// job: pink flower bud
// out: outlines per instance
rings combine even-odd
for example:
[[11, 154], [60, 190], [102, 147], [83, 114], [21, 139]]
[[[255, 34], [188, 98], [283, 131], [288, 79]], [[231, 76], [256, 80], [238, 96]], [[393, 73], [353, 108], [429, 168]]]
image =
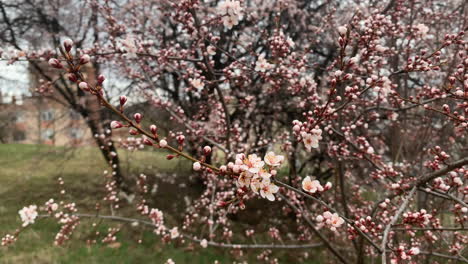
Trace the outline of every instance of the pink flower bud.
[[78, 81], [78, 79], [76, 75], [72, 73], [68, 73], [70, 74], [67, 74], [68, 79], [72, 82], [74, 82], [74, 83]]
[[210, 146], [205, 146], [203, 149], [204, 153], [207, 155], [211, 153], [211, 151], [212, 151]]
[[172, 160], [175, 156], [176, 155], [168, 154], [166, 157], [167, 160]]
[[222, 172], [226, 172], [227, 170], [227, 166], [226, 165], [222, 165], [221, 167], [220, 165], [220, 171]]
[[88, 84], [85, 82], [80, 82], [78, 86], [79, 86], [80, 89], [85, 90], [89, 90]]
[[344, 80], [348, 80], [352, 78], [353, 75], [349, 73], [347, 74], [345, 74], [344, 79]]
[[153, 135], [156, 135], [157, 133], [157, 126], [153, 124], [153, 125], [150, 126], [150, 130]]
[[66, 51], [68, 52], [72, 49], [73, 43], [74, 42], [70, 39], [66, 39], [65, 41], [64, 39], [63, 45]]
[[177, 140], [179, 145], [182, 145], [184, 143], [185, 137], [184, 135], [180, 135], [176, 137]]
[[450, 76], [448, 79], [450, 84], [453, 85], [455, 83], [456, 79], [454, 76]]
[[194, 164], [193, 162], [193, 170], [198, 171], [201, 169], [201, 164], [199, 162], [195, 162]]
[[140, 133], [138, 131], [134, 129], [130, 129], [129, 134], [133, 135], [137, 135]]
[[142, 119], [142, 115], [140, 113], [136, 113], [135, 115], [134, 113], [134, 118], [137, 124], [138, 123], [139, 124], [140, 123]]
[[48, 62], [50, 66], [54, 67], [55, 68], [59, 69], [63, 68], [63, 66], [59, 60], [54, 58], [51, 58]]
[[165, 148], [168, 144], [166, 140], [162, 139], [164, 140], [160, 140], [159, 145], [161, 148]]
[[97, 79], [98, 86], [99, 85], [103, 85], [101, 84], [105, 81], [105, 77], [103, 75], [99, 75]]
[[217, 204], [218, 207], [224, 207], [229, 203], [227, 203], [223, 201], [218, 201]]
[[123, 106], [127, 101], [127, 97], [123, 95], [122, 96], [121, 95], [119, 99], [120, 101], [120, 105]]
[[110, 125], [112, 129], [117, 129], [123, 127], [123, 125], [118, 121], [112, 121]]
[[81, 56], [80, 59], [80, 64], [83, 65], [88, 63], [89, 61], [90, 63], [90, 56], [87, 54], [85, 54]]
[[345, 35], [347, 32], [347, 28], [344, 26], [340, 26], [339, 28], [338, 26], [338, 31], [340, 35]]
[[145, 137], [143, 140], [143, 142], [145, 145], [152, 146], [153, 144], [151, 140]]

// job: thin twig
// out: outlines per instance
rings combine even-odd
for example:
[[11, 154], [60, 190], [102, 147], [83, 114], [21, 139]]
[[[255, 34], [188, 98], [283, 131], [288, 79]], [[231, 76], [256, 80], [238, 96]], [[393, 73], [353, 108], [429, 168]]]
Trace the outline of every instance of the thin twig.
[[383, 236], [381, 247], [383, 249], [382, 256], [382, 264], [386, 264], [386, 256], [385, 251], [386, 253], [386, 247], [389, 233], [392, 227], [396, 222], [401, 214], [405, 209], [408, 204], [410, 199], [414, 194], [417, 188], [413, 187], [412, 189], [401, 205], [400, 207], [390, 222], [386, 227]]

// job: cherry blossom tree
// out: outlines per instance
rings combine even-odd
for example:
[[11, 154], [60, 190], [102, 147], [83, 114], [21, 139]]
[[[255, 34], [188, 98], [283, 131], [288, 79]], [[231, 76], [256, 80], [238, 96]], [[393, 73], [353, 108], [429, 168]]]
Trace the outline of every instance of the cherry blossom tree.
[[[465, 34], [468, 17], [465, 1], [291, 1], [257, 1], [139, 0], [130, 2], [88, 1], [88, 8], [98, 11], [104, 22], [98, 26], [102, 38], [92, 46], [75, 49], [72, 42], [63, 42], [46, 56], [29, 52], [26, 57], [47, 59], [51, 67], [70, 77], [82, 91], [95, 97], [103, 107], [113, 111], [118, 118], [109, 125], [115, 130], [126, 130], [148, 148], [159, 148], [168, 152], [167, 160], [186, 159], [193, 162], [193, 172], [203, 180], [205, 187], [203, 194], [186, 208], [186, 213], [178, 226], [168, 226], [158, 204], [148, 199], [148, 176], [140, 175], [135, 184], [137, 216], [97, 215], [108, 220], [137, 222], [150, 226], [163, 241], [197, 242], [202, 247], [231, 248], [234, 255], [250, 248], [264, 249], [257, 258], [276, 264], [275, 250], [322, 248], [331, 256], [329, 262], [352, 263], [423, 263], [466, 262], [467, 187], [468, 171], [467, 144], [468, 116], [468, 51]], [[82, 66], [88, 63], [91, 57], [94, 63], [110, 63], [118, 68], [120, 74], [131, 80], [139, 98], [170, 114], [174, 123], [185, 128], [164, 135], [159, 133], [157, 124], [146, 124], [143, 114], [125, 112], [128, 104], [126, 96], [110, 101], [103, 95], [107, 85], [103, 76], [91, 79], [82, 74]], [[82, 218], [97, 216], [80, 212], [74, 204], [50, 201], [39, 208], [62, 224], [55, 243], [63, 244]], [[253, 213], [248, 209], [256, 201], [262, 204], [268, 240], [261, 244], [251, 242], [255, 236], [262, 237], [261, 230], [247, 230], [243, 233], [236, 232], [243, 223], [236, 220], [236, 215]], [[108, 179], [105, 201], [115, 207], [119, 207], [118, 190], [114, 180]], [[28, 226], [34, 222], [36, 207], [27, 207], [19, 213]], [[15, 242], [22, 229], [2, 239], [4, 245]], [[111, 230], [101, 242], [112, 241], [117, 230]], [[305, 259], [308, 254], [298, 254], [298, 259]]]

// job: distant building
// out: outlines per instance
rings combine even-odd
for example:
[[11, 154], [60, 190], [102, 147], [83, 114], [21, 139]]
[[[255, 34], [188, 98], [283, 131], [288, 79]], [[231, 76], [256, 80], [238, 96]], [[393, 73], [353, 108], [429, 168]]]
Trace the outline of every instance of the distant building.
[[[0, 142], [7, 143], [12, 142], [30, 144], [46, 144], [62, 146], [63, 145], [75, 145], [94, 144], [91, 133], [85, 119], [78, 113], [74, 111], [62, 96], [57, 92], [48, 95], [38, 93], [36, 89], [44, 83], [39, 72], [35, 68], [30, 66], [29, 68], [29, 85], [30, 95], [23, 95], [19, 97], [11, 96], [11, 98], [6, 98], [0, 91]], [[79, 100], [96, 111], [92, 113], [99, 111], [99, 105], [92, 95], [82, 96]], [[57, 79], [59, 76], [57, 71], [49, 67], [46, 63], [42, 63], [40, 72], [47, 74], [51, 79]], [[90, 67], [86, 69], [85, 75], [92, 75], [94, 70]], [[77, 89], [76, 84], [68, 83], [72, 89]]]
[[72, 110], [67, 106], [59, 103], [52, 98], [46, 97], [40, 95], [24, 96], [19, 99], [14, 97], [7, 103], [3, 100], [5, 99], [0, 93], [0, 139], [3, 143], [12, 142], [30, 144], [71, 145], [80, 145], [93, 143], [92, 136], [85, 121], [80, 114]]

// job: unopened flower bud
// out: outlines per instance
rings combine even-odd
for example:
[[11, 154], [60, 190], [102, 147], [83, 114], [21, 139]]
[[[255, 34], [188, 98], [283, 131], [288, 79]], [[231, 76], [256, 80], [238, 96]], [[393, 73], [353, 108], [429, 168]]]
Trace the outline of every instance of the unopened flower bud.
[[59, 69], [63, 68], [63, 66], [59, 60], [54, 58], [51, 58], [48, 62], [50, 66], [54, 67], [55, 68]]
[[177, 140], [179, 145], [182, 145], [184, 143], [185, 137], [184, 135], [180, 135], [176, 137]]
[[451, 76], [448, 78], [450, 84], [453, 85], [455, 83], [456, 79], [455, 77]]
[[78, 86], [79, 86], [80, 89], [85, 90], [89, 90], [88, 84], [85, 82], [80, 82]]
[[145, 145], [152, 146], [153, 144], [151, 140], [146, 137], [143, 139], [143, 142]]
[[206, 156], [207, 155], [211, 153], [211, 151], [212, 151], [210, 146], [205, 146], [203, 149], [203, 150]]
[[175, 156], [176, 155], [168, 154], [166, 157], [167, 160], [172, 160]]
[[120, 95], [119, 102], [120, 100], [120, 105], [123, 106], [127, 101], [127, 97], [123, 95], [121, 97]]
[[134, 129], [130, 129], [129, 134], [133, 135], [137, 135], [140, 133], [138, 131]]
[[195, 162], [194, 164], [193, 162], [193, 170], [198, 171], [201, 169], [201, 164], [199, 162]]
[[347, 27], [343, 26], [339, 26], [341, 27], [338, 27], [338, 31], [340, 35], [345, 35], [347, 32]]
[[153, 124], [153, 125], [150, 126], [150, 130], [153, 135], [156, 135], [157, 133], [157, 126]]
[[63, 45], [66, 51], [68, 52], [72, 49], [73, 43], [74, 42], [70, 39], [66, 39], [65, 41], [64, 39]]
[[123, 127], [123, 125], [118, 121], [112, 121], [110, 125], [112, 129], [117, 129]]
[[138, 123], [139, 124], [140, 123], [142, 119], [142, 115], [140, 113], [136, 113], [135, 115], [134, 113], [134, 118], [137, 124]]
[[103, 75], [99, 75], [97, 78], [97, 81], [98, 85], [103, 85], [101, 84], [105, 81], [105, 77]]
[[81, 56], [80, 59], [80, 64], [83, 65], [88, 63], [89, 61], [90, 63], [90, 56], [87, 54], [85, 54]]
[[348, 80], [352, 78], [353, 75], [349, 73], [347, 74], [345, 74], [344, 79], [344, 80]]
[[166, 140], [162, 139], [164, 140], [160, 140], [159, 145], [161, 148], [165, 148], [167, 145], [168, 144]]
[[76, 75], [72, 73], [68, 73], [70, 74], [67, 74], [68, 79], [72, 82], [74, 83], [78, 81], [78, 79]]
[[218, 207], [224, 207], [229, 203], [227, 203], [224, 201], [218, 201], [217, 204]]

